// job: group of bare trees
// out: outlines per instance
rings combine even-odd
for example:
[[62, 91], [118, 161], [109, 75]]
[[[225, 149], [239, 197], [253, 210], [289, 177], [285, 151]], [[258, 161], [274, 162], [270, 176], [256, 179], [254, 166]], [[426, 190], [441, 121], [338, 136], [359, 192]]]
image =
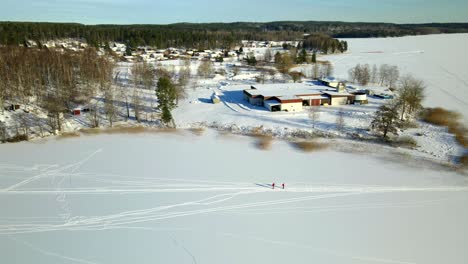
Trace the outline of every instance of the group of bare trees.
[[201, 61], [199, 66], [198, 69], [198, 74], [200, 77], [207, 78], [213, 75], [214, 74], [214, 70], [213, 63], [209, 60], [205, 60]]
[[381, 85], [385, 85], [391, 88], [395, 88], [395, 85], [399, 78], [400, 73], [398, 67], [393, 65], [383, 64], [378, 67], [374, 64], [372, 67], [368, 64], [357, 64], [356, 66], [350, 69], [348, 73], [350, 80], [364, 86], [372, 83]]
[[34, 100], [36, 104], [45, 108], [50, 116], [50, 121], [56, 129], [61, 130], [63, 113], [71, 108], [73, 103], [81, 103], [85, 102], [98, 91], [106, 89], [111, 86], [114, 63], [106, 56], [98, 56], [97, 51], [91, 48], [83, 52], [59, 51], [44, 49], [31, 49], [8, 46], [0, 48], [0, 104], [2, 108], [5, 100], [20, 104], [28, 104], [30, 99]]
[[403, 122], [415, 117], [418, 112], [422, 109], [422, 102], [424, 98], [424, 93], [425, 85], [421, 80], [417, 79], [410, 75], [405, 75], [400, 80], [396, 91], [398, 96], [392, 101], [380, 107], [378, 111], [377, 111], [371, 124], [372, 128], [382, 134], [383, 138], [387, 138], [389, 133], [396, 134], [399, 128], [403, 123]]

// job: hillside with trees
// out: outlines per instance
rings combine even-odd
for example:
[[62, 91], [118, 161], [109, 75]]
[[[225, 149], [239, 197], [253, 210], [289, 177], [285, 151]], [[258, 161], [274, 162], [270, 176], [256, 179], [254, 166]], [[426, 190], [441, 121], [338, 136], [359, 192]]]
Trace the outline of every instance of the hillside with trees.
[[132, 47], [143, 45], [156, 46], [162, 48], [173, 46], [178, 47], [190, 47], [202, 49], [215, 48], [227, 48], [236, 45], [242, 40], [302, 40], [304, 34], [321, 33], [335, 38], [378, 37], [448, 33], [468, 33], [468, 23], [422, 24], [359, 23], [339, 22], [325, 22], [311, 21], [301, 22], [285, 21], [283, 22], [255, 23], [242, 22], [236, 23], [203, 23], [199, 24], [187, 23], [182, 23], [166, 25], [86, 25], [74, 23], [47, 23], [25, 22], [0, 22], [0, 44], [22, 44], [27, 40], [42, 41], [63, 38], [73, 38], [84, 39], [90, 44], [95, 46], [106, 41], [116, 41], [125, 43]]

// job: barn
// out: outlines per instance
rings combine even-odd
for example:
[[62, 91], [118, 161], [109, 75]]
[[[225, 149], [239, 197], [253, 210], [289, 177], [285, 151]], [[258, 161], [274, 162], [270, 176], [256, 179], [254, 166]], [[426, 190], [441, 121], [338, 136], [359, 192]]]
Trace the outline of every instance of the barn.
[[263, 106], [264, 98], [261, 94], [257, 89], [248, 89], [243, 91], [244, 99], [250, 103], [250, 104], [258, 106]]
[[284, 96], [277, 98], [281, 104], [281, 111], [292, 112], [298, 112], [303, 110], [303, 100], [300, 98], [292, 96]]
[[298, 97], [302, 99], [303, 101], [303, 106], [312, 106], [329, 105], [330, 103], [330, 98], [327, 96], [320, 94], [316, 95], [299, 95]]
[[325, 91], [324, 94], [330, 98], [330, 105], [339, 105], [354, 104], [355, 96], [355, 95], [347, 93], [343, 93], [331, 91]]

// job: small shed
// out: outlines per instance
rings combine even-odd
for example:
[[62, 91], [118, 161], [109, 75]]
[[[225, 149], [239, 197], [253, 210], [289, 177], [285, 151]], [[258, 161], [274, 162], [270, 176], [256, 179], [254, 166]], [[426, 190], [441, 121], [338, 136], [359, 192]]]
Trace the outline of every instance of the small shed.
[[281, 104], [278, 100], [274, 99], [272, 100], [270, 100], [264, 101], [264, 105], [269, 111], [274, 112], [281, 111]]
[[77, 116], [81, 115], [81, 109], [77, 108], [76, 108], [71, 111], [73, 116]]
[[219, 97], [216, 93], [213, 93], [211, 97], [211, 100], [213, 104], [216, 104], [221, 102], [221, 101]]
[[354, 102], [354, 104], [368, 104], [368, 100], [367, 95], [365, 92], [356, 92], [358, 93], [354, 93], [355, 97]]

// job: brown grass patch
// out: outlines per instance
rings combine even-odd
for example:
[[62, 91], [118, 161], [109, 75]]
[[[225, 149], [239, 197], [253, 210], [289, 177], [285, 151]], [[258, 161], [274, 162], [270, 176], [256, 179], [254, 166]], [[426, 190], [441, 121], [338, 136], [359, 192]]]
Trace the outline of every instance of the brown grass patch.
[[460, 158], [459, 162], [462, 167], [467, 168], [468, 168], [468, 154], [465, 154], [461, 157]]
[[422, 120], [429, 123], [440, 126], [444, 126], [449, 127], [455, 125], [453, 124], [458, 124], [458, 120], [459, 120], [461, 116], [459, 113], [451, 111], [439, 107], [437, 108], [431, 108], [425, 109], [425, 110], [422, 115]]
[[144, 133], [149, 131], [149, 129], [145, 127], [141, 126], [128, 127], [124, 126], [115, 126], [117, 127], [110, 128], [103, 130], [104, 133], [109, 134], [139, 134]]
[[255, 135], [254, 137], [256, 138], [255, 145], [258, 149], [263, 150], [270, 150], [273, 142], [273, 137], [268, 135]]
[[429, 123], [440, 126], [444, 126], [448, 128], [449, 133], [454, 134], [457, 142], [461, 145], [466, 148], [468, 147], [468, 130], [460, 122], [461, 114], [441, 108], [430, 108], [425, 110], [422, 116], [422, 120]]
[[10, 138], [6, 139], [6, 142], [13, 143], [24, 141], [28, 141], [29, 139], [28, 135], [24, 135], [20, 134], [22, 135], [17, 135]]
[[95, 135], [100, 134], [104, 131], [102, 129], [98, 128], [86, 128], [84, 129], [80, 129], [80, 132], [85, 135]]
[[62, 139], [71, 138], [80, 137], [80, 133], [75, 131], [74, 132], [70, 132], [62, 133], [59, 135], [58, 139]]
[[141, 126], [116, 126], [112, 128], [97, 128], [81, 129], [80, 132], [86, 135], [90, 135], [107, 134], [111, 135], [114, 134], [131, 134], [154, 133], [173, 133], [180, 132], [176, 129], [172, 128], [152, 128]]
[[190, 128], [189, 131], [191, 131], [194, 135], [198, 136], [202, 136], [204, 134], [205, 130], [206, 129], [202, 127], [198, 127], [196, 128]]
[[311, 152], [323, 150], [327, 148], [327, 145], [323, 143], [319, 143], [314, 141], [295, 141], [290, 144], [295, 148], [301, 151], [306, 152]]

